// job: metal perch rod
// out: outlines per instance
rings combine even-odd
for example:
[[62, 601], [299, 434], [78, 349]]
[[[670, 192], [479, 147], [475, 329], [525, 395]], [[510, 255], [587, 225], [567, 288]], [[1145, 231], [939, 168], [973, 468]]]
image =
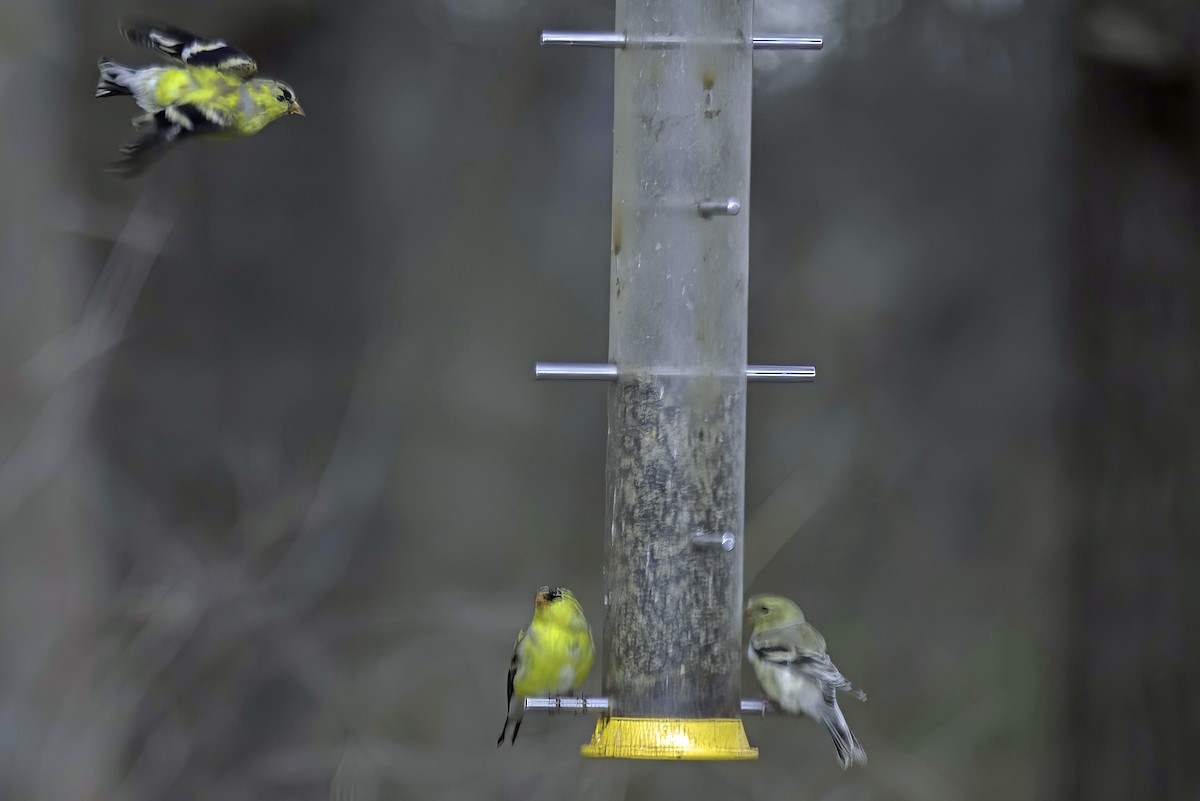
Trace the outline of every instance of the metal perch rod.
[[[549, 712], [564, 711], [579, 713], [606, 713], [609, 709], [609, 699], [603, 696], [553, 697], [526, 697], [524, 708], [528, 711], [545, 711]], [[742, 699], [740, 703], [742, 715], [752, 714], [761, 715], [775, 710], [770, 703], [760, 699]]]
[[[627, 34], [616, 32], [596, 32], [544, 31], [541, 35], [540, 44], [547, 45], [589, 47], [620, 49], [626, 47], [629, 42]], [[819, 37], [804, 37], [766, 35], [752, 37], [753, 49], [819, 50], [823, 48], [823, 39]], [[644, 47], [676, 47], [683, 44], [683, 38], [676, 36], [650, 36], [633, 40], [636, 45]], [[692, 40], [692, 44], [705, 44]]]
[[[574, 380], [615, 381], [620, 373], [616, 364], [537, 362], [535, 366], [535, 380], [551, 380], [555, 379]], [[816, 380], [816, 368], [811, 366], [763, 365], [747, 365], [746, 370], [747, 381], [769, 383], [808, 383]]]

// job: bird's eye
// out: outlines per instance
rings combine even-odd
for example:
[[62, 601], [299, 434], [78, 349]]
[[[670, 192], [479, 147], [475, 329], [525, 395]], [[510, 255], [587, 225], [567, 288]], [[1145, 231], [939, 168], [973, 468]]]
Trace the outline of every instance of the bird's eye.
[[286, 94], [281, 92], [281, 93], [276, 96], [278, 101], [282, 102], [286, 102]]
[[767, 613], [769, 612], [769, 608], [765, 605], [760, 607], [760, 611], [763, 613]]

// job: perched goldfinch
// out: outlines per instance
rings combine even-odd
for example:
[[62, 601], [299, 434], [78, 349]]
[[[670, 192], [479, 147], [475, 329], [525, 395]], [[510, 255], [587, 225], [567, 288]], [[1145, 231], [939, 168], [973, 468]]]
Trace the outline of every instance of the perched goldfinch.
[[292, 89], [281, 81], [254, 77], [258, 66], [252, 58], [221, 40], [203, 38], [174, 27], [156, 23], [122, 21], [120, 29], [127, 40], [150, 49], [172, 61], [172, 65], [129, 67], [102, 57], [98, 62], [100, 77], [95, 97], [131, 95], [145, 113], [134, 118], [134, 124], [142, 136], [119, 149], [126, 159], [113, 166], [114, 171], [131, 175], [141, 170], [169, 144], [200, 135], [252, 136], [272, 121], [289, 114], [305, 115]]
[[512, 742], [514, 743], [524, 714], [524, 697], [534, 695], [572, 693], [580, 687], [590, 672], [595, 653], [591, 630], [580, 605], [569, 589], [543, 586], [536, 592], [533, 618], [528, 628], [520, 631], [515, 644], [507, 679], [508, 713], [497, 746], [503, 745], [509, 723], [513, 722]]
[[851, 731], [837, 703], [836, 690], [844, 690], [861, 700], [866, 700], [866, 694], [852, 687], [828, 657], [824, 638], [805, 618], [799, 607], [791, 601], [780, 596], [758, 595], [747, 601], [746, 616], [754, 621], [748, 652], [748, 658], [767, 696], [787, 713], [804, 714], [823, 723], [831, 735], [843, 767], [848, 768], [853, 762], [866, 762], [866, 754]]

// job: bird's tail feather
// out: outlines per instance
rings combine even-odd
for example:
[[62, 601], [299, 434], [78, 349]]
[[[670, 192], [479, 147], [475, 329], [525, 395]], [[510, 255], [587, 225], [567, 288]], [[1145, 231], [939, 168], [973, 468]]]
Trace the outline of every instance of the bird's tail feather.
[[127, 80], [135, 71], [131, 68], [102, 57], [98, 63], [100, 78], [96, 90], [95, 97], [102, 97], [131, 95], [132, 91], [127, 84]]
[[856, 762], [864, 763], [868, 760], [865, 752], [850, 729], [835, 700], [833, 705], [827, 708], [822, 721], [832, 737], [836, 750], [844, 768], [848, 767]]

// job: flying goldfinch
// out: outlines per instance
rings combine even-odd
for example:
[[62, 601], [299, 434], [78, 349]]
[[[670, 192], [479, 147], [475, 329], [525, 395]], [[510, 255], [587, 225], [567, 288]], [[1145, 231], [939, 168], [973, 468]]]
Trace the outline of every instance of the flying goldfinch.
[[866, 700], [866, 694], [852, 687], [828, 657], [824, 638], [805, 618], [799, 607], [787, 598], [770, 595], [753, 596], [747, 603], [746, 616], [754, 621], [748, 652], [748, 658], [767, 696], [787, 713], [804, 714], [823, 723], [831, 735], [844, 769], [856, 762], [866, 762], [866, 754], [850, 729], [837, 703], [836, 690], [844, 690], [861, 700]]
[[533, 618], [528, 628], [520, 631], [515, 644], [507, 679], [508, 713], [497, 746], [503, 745], [510, 720], [513, 724], [512, 740], [514, 744], [524, 713], [524, 698], [531, 695], [572, 693], [580, 687], [590, 672], [595, 653], [591, 630], [580, 604], [569, 589], [544, 586], [536, 592]]
[[102, 57], [98, 63], [100, 77], [95, 97], [131, 95], [144, 113], [133, 120], [141, 136], [119, 149], [125, 158], [114, 166], [113, 171], [132, 175], [142, 169], [168, 145], [198, 135], [252, 136], [272, 121], [289, 114], [305, 115], [291, 88], [279, 80], [254, 77], [258, 66], [252, 58], [221, 40], [200, 37], [180, 29], [157, 23], [122, 21], [120, 29], [127, 40], [155, 51], [171, 61], [172, 65], [129, 67]]

